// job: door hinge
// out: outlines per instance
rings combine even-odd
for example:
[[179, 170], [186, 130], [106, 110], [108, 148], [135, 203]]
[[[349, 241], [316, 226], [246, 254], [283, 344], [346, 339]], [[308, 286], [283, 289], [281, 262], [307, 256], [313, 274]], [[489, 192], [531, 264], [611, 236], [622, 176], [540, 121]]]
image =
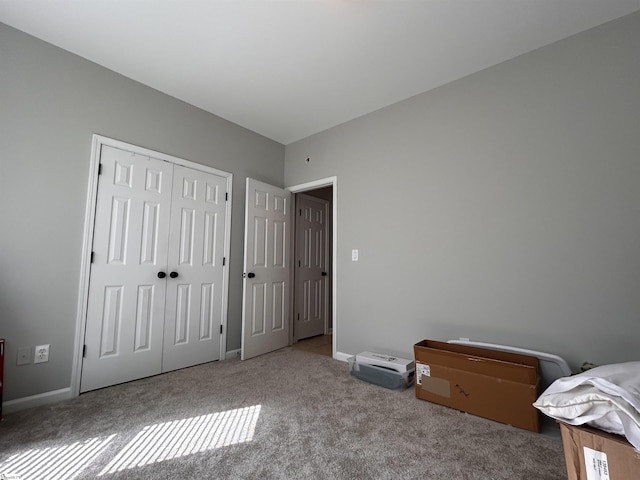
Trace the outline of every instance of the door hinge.
[[85, 358], [86, 356], [86, 352], [87, 348], [86, 343], [84, 346], [83, 344], [82, 357]]
[[225, 201], [228, 201], [228, 192], [225, 192]]
[[90, 263], [94, 263], [95, 253], [93, 250], [91, 253], [90, 259]]
[[98, 168], [98, 175], [101, 175], [102, 173], [102, 165], [103, 164], [99, 163]]
[[224, 333], [223, 332], [223, 326], [221, 323], [220, 328], [220, 334]]
[[297, 317], [298, 322], [300, 318], [300, 314], [298, 312]]
[[299, 210], [299, 215], [302, 216], [302, 209]]
[[222, 265], [225, 266], [226, 264], [226, 257], [223, 257], [223, 260]]
[[299, 267], [301, 267], [301, 262], [299, 259], [299, 263], [298, 261], [299, 264]]

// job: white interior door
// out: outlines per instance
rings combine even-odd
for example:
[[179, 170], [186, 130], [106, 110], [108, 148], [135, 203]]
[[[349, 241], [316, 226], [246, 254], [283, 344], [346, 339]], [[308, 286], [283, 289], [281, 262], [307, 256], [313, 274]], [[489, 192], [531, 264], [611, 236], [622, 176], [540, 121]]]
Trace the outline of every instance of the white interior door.
[[96, 215], [85, 337], [85, 356], [82, 367], [81, 392], [160, 373], [161, 367], [165, 298], [165, 280], [158, 277], [158, 273], [166, 271], [168, 233], [171, 198], [172, 165], [166, 162], [104, 145], [101, 151], [101, 177], [97, 194]]
[[246, 191], [244, 268], [243, 293], [242, 333], [242, 351], [241, 356], [243, 360], [287, 346], [289, 342], [290, 255], [290, 193], [280, 188], [247, 178]]
[[162, 371], [164, 372], [219, 359], [220, 351], [220, 340], [223, 310], [223, 278], [226, 179], [207, 173], [176, 165], [174, 169], [170, 232], [169, 239], [168, 270]]
[[294, 315], [295, 323], [294, 332], [296, 341], [325, 333], [328, 305], [327, 289], [328, 277], [327, 255], [328, 251], [328, 239], [327, 222], [329, 202], [300, 193], [297, 197], [296, 214], [296, 224], [295, 278], [295, 303], [296, 311]]

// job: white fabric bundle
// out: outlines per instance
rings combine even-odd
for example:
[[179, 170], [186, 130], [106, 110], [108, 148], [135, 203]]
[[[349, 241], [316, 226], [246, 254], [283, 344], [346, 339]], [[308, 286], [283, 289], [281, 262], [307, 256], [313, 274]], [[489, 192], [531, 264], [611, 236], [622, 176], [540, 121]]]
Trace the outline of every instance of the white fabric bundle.
[[573, 376], [559, 378], [546, 389], [533, 405], [548, 416], [572, 425], [586, 424], [608, 432], [626, 436], [627, 440], [640, 451], [640, 361], [601, 366]]

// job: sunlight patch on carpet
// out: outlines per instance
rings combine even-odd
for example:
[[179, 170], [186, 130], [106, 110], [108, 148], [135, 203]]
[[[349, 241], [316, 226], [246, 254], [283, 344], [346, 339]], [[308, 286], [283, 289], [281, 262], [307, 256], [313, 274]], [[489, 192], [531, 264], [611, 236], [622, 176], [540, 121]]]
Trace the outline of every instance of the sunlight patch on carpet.
[[118, 454], [100, 473], [99, 476], [193, 454], [234, 444], [249, 442], [253, 439], [255, 428], [260, 413], [261, 405], [248, 407], [146, 426]]
[[94, 438], [64, 446], [31, 450], [12, 456], [4, 463], [0, 465], [0, 474], [8, 478], [16, 478], [22, 480], [40, 480], [73, 479], [102, 452], [116, 435], [115, 434], [103, 439]]

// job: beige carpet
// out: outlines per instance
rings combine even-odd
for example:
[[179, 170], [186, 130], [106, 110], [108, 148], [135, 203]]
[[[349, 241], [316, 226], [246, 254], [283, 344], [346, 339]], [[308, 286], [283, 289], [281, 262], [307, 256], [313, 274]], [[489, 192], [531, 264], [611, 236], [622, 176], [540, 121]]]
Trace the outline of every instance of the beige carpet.
[[291, 348], [315, 353], [327, 356], [332, 356], [332, 335], [321, 335], [302, 340], [294, 344]]
[[93, 392], [63, 403], [7, 415], [0, 425], [0, 474], [24, 480], [61, 478], [146, 479], [501, 479], [549, 480], [566, 478], [561, 442], [555, 438], [520, 430], [416, 399], [412, 389], [396, 392], [371, 385], [349, 376], [347, 365], [328, 357], [290, 348], [246, 361], [215, 362]]

